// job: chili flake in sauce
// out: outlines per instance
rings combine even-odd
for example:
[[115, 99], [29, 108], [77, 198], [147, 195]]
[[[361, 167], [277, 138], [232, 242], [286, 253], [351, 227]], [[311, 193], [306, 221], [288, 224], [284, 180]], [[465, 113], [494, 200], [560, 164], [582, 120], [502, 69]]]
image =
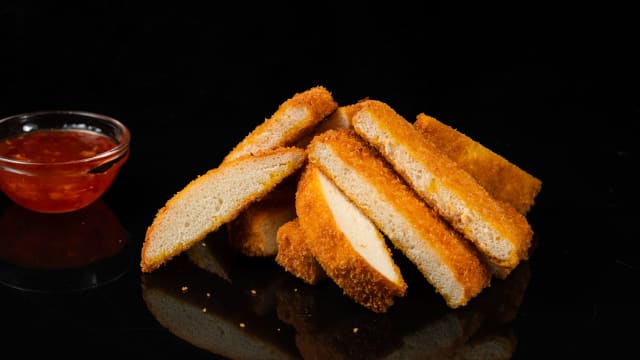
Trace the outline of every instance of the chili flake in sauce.
[[95, 132], [78, 129], [52, 129], [48, 130], [37, 130], [0, 140], [0, 157], [17, 160], [22, 162], [0, 167], [0, 186], [6, 195], [20, 205], [35, 211], [56, 213], [72, 211], [86, 206], [98, 199], [111, 184], [126, 156], [103, 172], [97, 173], [90, 173], [91, 168], [99, 167], [105, 159], [93, 163], [89, 161], [76, 162], [104, 152], [117, 146], [116, 142], [107, 136]]
[[108, 137], [95, 132], [80, 130], [39, 130], [18, 135], [10, 138], [4, 139], [0, 143], [0, 155], [5, 157], [23, 161], [43, 163], [50, 163], [71, 161], [83, 159], [91, 157], [108, 150], [116, 146], [115, 141]]

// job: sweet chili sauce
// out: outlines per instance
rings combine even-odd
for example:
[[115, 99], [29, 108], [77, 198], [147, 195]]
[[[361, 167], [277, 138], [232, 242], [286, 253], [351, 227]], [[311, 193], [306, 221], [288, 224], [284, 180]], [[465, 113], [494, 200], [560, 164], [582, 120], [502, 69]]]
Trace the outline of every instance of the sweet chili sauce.
[[79, 129], [48, 129], [33, 131], [0, 140], [0, 156], [19, 161], [11, 165], [11, 169], [0, 167], [0, 185], [7, 196], [22, 206], [37, 211], [55, 213], [72, 211], [83, 207], [95, 201], [111, 184], [122, 162], [120, 161], [102, 172], [94, 173], [88, 171], [101, 164], [89, 160], [77, 162], [86, 159], [118, 146], [113, 139], [95, 132]]

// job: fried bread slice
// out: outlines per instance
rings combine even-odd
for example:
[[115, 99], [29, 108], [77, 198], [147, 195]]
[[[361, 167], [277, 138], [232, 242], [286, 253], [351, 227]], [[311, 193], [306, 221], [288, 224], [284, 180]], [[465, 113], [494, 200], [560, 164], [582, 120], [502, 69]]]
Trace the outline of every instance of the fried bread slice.
[[360, 103], [366, 99], [364, 99], [355, 103], [347, 105], [342, 105], [337, 108], [326, 120], [320, 123], [315, 132], [317, 134], [331, 129], [346, 128], [351, 128], [351, 119], [356, 112], [360, 109]]
[[278, 228], [283, 224], [295, 218], [295, 199], [296, 183], [285, 180], [270, 192], [262, 199], [252, 204], [235, 219], [227, 224], [230, 244], [243, 255], [253, 257], [269, 257], [274, 256], [278, 253], [277, 234]]
[[356, 302], [375, 312], [384, 313], [394, 303], [394, 298], [404, 296], [407, 286], [398, 267], [393, 260], [391, 251], [387, 246], [383, 236], [372, 222], [318, 168], [312, 165], [307, 165], [302, 174], [296, 194], [296, 209], [300, 226], [309, 249], [329, 277], [350, 297]]
[[278, 250], [274, 260], [288, 272], [312, 286], [327, 278], [326, 274], [311, 252], [307, 244], [297, 217], [296, 218], [280, 226], [277, 232], [277, 242]]
[[533, 232], [526, 218], [511, 206], [494, 198], [468, 173], [437, 149], [435, 145], [427, 140], [404, 118], [384, 102], [373, 100], [366, 100], [352, 119], [352, 126], [358, 134], [376, 148], [411, 187], [454, 228], [475, 244], [494, 266], [501, 269], [497, 271], [501, 276], [517, 266], [520, 261], [528, 257]]
[[293, 147], [270, 150], [254, 156], [245, 156], [223, 164], [194, 179], [172, 197], [166, 203], [157, 213], [152, 223], [147, 229], [142, 249], [140, 266], [143, 272], [152, 272], [173, 257], [188, 249], [207, 235], [235, 218], [252, 203], [263, 197], [282, 181], [303, 166], [306, 161], [305, 150]]
[[224, 157], [223, 163], [233, 160], [239, 157], [283, 146], [290, 146], [308, 134], [326, 117], [335, 111], [338, 106], [331, 93], [324, 86], [317, 86], [296, 94], [282, 103], [271, 117], [266, 119], [260, 124], [242, 140]]
[[328, 130], [313, 139], [308, 148], [308, 163], [319, 167], [356, 206], [361, 209], [406, 257], [413, 262], [438, 293], [442, 295], [449, 307], [454, 308], [464, 305], [490, 283], [491, 273], [475, 247], [452, 229], [431, 209], [418, 196], [374, 149], [351, 129]]
[[185, 251], [189, 260], [198, 267], [231, 283], [231, 272], [234, 264], [238, 257], [238, 253], [229, 243], [226, 238], [220, 238], [228, 235], [223, 231], [219, 231], [210, 234], [203, 240], [195, 244]]
[[356, 104], [338, 106], [338, 108], [318, 124], [313, 131], [302, 138], [295, 145], [305, 149], [313, 138], [313, 137], [327, 130], [334, 129], [351, 127], [351, 118], [358, 108], [357, 102]]
[[433, 143], [437, 148], [471, 175], [495, 198], [511, 205], [522, 214], [526, 214], [534, 204], [535, 199], [541, 189], [542, 181], [535, 177], [503, 157], [463, 133], [431, 116], [419, 113], [413, 125], [425, 138]]
[[161, 271], [143, 274], [141, 278], [142, 300], [152, 316], [167, 332], [183, 340], [187, 343], [203, 350], [199, 357], [205, 356], [205, 350], [212, 359], [247, 359], [300, 360], [300, 355], [295, 343], [293, 331], [286, 328], [279, 328], [283, 325], [275, 316], [263, 315], [253, 312], [250, 306], [255, 298], [237, 286], [216, 277], [206, 276], [204, 272], [194, 272], [183, 266], [182, 271]]

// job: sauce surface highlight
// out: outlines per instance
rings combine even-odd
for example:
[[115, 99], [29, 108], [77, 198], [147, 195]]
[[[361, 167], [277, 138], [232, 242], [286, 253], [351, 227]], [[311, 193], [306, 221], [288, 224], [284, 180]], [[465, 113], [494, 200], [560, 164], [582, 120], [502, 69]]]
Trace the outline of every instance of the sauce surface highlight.
[[114, 140], [106, 136], [94, 132], [82, 130], [39, 130], [4, 139], [0, 143], [0, 155], [9, 158], [23, 161], [49, 163], [72, 161], [91, 157], [97, 154], [113, 148], [117, 145]]

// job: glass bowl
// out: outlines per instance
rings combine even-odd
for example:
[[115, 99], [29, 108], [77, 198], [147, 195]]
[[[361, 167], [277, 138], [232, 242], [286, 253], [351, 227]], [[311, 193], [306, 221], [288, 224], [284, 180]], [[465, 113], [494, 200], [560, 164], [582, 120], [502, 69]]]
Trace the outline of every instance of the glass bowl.
[[33, 112], [15, 115], [0, 119], [0, 189], [17, 204], [33, 211], [45, 213], [62, 213], [74, 211], [86, 207], [101, 197], [106, 190], [110, 187], [121, 167], [128, 160], [130, 144], [130, 133], [127, 127], [117, 120], [107, 116], [90, 112], [70, 110], [54, 110]]

